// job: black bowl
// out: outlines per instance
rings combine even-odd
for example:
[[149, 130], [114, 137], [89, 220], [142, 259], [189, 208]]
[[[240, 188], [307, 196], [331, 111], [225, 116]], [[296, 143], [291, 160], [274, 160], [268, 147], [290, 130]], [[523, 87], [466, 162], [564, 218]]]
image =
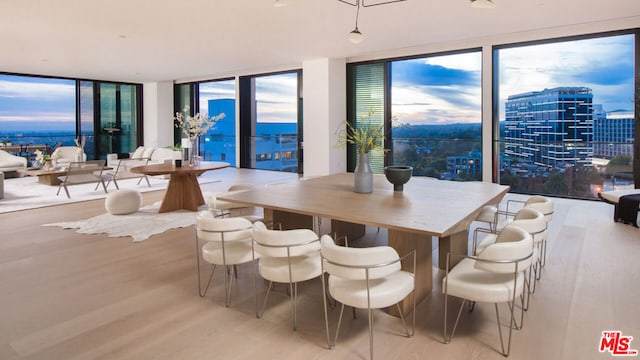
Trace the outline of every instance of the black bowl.
[[394, 185], [394, 191], [403, 191], [403, 185], [409, 181], [412, 175], [413, 168], [410, 166], [385, 166], [384, 171], [385, 175], [388, 181]]

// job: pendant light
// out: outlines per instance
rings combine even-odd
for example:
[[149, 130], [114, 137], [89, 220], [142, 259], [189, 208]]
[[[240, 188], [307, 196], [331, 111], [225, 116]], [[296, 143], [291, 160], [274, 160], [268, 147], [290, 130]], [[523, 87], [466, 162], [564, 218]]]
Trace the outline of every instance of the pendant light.
[[495, 8], [495, 5], [492, 0], [470, 0], [471, 2], [471, 6], [475, 8]]

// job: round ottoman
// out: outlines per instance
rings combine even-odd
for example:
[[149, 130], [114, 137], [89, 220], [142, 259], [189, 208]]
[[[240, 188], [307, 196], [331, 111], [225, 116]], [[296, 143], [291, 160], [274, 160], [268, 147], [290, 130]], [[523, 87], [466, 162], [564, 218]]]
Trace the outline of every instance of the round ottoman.
[[105, 201], [105, 207], [108, 213], [114, 215], [121, 215], [130, 214], [138, 211], [142, 203], [142, 197], [139, 191], [132, 189], [120, 189], [108, 194]]

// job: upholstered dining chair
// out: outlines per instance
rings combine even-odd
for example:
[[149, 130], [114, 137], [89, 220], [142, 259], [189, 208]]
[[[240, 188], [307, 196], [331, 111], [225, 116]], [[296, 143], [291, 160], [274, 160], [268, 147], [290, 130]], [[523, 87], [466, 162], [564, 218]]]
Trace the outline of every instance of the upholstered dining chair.
[[260, 257], [258, 261], [258, 272], [260, 276], [269, 282], [267, 290], [261, 310], [258, 310], [258, 296], [257, 281], [254, 277], [255, 302], [257, 319], [262, 317], [274, 282], [288, 284], [292, 308], [293, 328], [295, 332], [297, 320], [296, 301], [298, 293], [298, 283], [316, 278], [321, 275], [320, 244], [318, 236], [312, 231], [308, 229], [276, 230], [268, 229], [264, 222], [258, 221], [253, 224], [253, 242], [255, 255]]
[[[396, 305], [405, 328], [407, 337], [412, 337], [415, 333], [415, 296], [412, 297], [412, 330], [408, 329], [402, 309], [399, 304], [404, 299], [415, 292], [415, 281], [416, 259], [415, 250], [402, 257], [392, 248], [388, 246], [380, 246], [365, 248], [351, 248], [336, 245], [332, 237], [324, 234], [321, 239], [321, 252], [323, 273], [329, 274], [327, 281], [322, 277], [325, 319], [328, 348], [334, 348], [337, 341], [345, 305], [355, 308], [364, 309], [368, 311], [370, 358], [374, 358], [373, 325], [373, 315], [372, 310]], [[328, 295], [342, 304], [334, 339], [332, 344], [330, 338], [327, 305]], [[401, 270], [401, 262], [404, 258], [411, 264], [413, 271], [409, 272]]]
[[[513, 221], [508, 224], [508, 226], [516, 226], [528, 232], [532, 237], [534, 249], [530, 268], [527, 274], [527, 289], [524, 308], [526, 311], [529, 306], [530, 295], [535, 292], [536, 280], [541, 279], [538, 275], [541, 265], [541, 252], [543, 243], [547, 240], [548, 232], [545, 217], [541, 212], [532, 208], [524, 207], [515, 214]], [[481, 242], [477, 243], [477, 233], [488, 230], [479, 228], [474, 232], [473, 245], [473, 254], [477, 255], [490, 244], [495, 243], [501, 230], [498, 230], [494, 233], [490, 232], [483, 238]]]
[[[554, 205], [551, 199], [547, 197], [538, 195], [534, 195], [527, 200], [524, 204], [524, 207], [528, 208], [532, 208], [537, 210], [544, 214], [547, 225], [552, 221], [554, 213]], [[544, 267], [546, 263], [547, 251], [547, 239], [545, 238], [541, 245], [540, 262], [540, 266]], [[538, 272], [538, 279], [540, 275], [541, 277], [541, 272]]]
[[489, 230], [493, 231], [497, 229], [498, 217], [498, 206], [494, 205], [487, 205], [483, 207], [482, 206], [481, 210], [474, 220], [474, 221], [487, 223], [489, 227]]
[[[245, 218], [216, 218], [208, 211], [202, 211], [197, 214], [196, 221], [196, 252], [199, 295], [203, 298], [207, 292], [217, 265], [224, 266], [225, 286], [225, 306], [229, 307], [233, 274], [237, 277], [237, 265], [253, 261], [257, 257], [253, 254], [252, 243], [252, 224]], [[212, 265], [206, 285], [203, 289], [200, 272], [200, 257]]]
[[[244, 217], [252, 222], [263, 221], [264, 216], [262, 215], [263, 210], [259, 208], [226, 201], [217, 199], [215, 195], [209, 195], [207, 199], [207, 203], [210, 211], [219, 216], [221, 215], [226, 216], [240, 216]], [[258, 189], [255, 185], [247, 183], [239, 183], [230, 186], [227, 190], [227, 193], [232, 193], [244, 191], [248, 191]]]
[[[458, 325], [464, 305], [468, 301], [475, 303], [480, 302], [494, 303], [497, 320], [502, 355], [508, 356], [510, 351], [512, 330], [520, 328], [524, 315], [524, 310], [521, 310], [520, 325], [518, 325], [515, 317], [516, 305], [516, 298], [519, 296], [524, 307], [525, 271], [530, 267], [533, 254], [533, 241], [531, 235], [524, 230], [516, 226], [508, 225], [499, 234], [495, 243], [489, 245], [481, 252], [477, 256], [469, 255], [448, 253], [446, 259], [446, 273], [442, 281], [442, 287], [444, 295], [444, 317], [443, 336], [445, 344], [450, 342]], [[448, 303], [451, 296], [463, 299], [450, 335], [447, 330], [448, 318]], [[506, 348], [504, 343], [498, 307], [498, 303], [507, 303], [510, 313], [508, 337]], [[450, 266], [453, 257], [462, 258], [454, 267]]]

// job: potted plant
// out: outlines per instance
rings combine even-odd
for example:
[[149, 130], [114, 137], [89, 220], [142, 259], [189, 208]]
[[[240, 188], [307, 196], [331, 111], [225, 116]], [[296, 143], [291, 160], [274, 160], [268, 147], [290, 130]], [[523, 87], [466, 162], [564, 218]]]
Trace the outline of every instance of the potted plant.
[[225, 117], [225, 113], [221, 113], [215, 116], [210, 117], [205, 113], [197, 113], [193, 116], [189, 115], [190, 106], [185, 106], [181, 112], [177, 112], [174, 118], [175, 126], [181, 129], [184, 135], [188, 137], [190, 144], [189, 149], [189, 165], [194, 165], [198, 154], [197, 140], [199, 136], [204, 135], [210, 129], [212, 129], [217, 121]]
[[348, 144], [354, 145], [358, 152], [358, 156], [356, 166], [354, 173], [354, 191], [358, 193], [371, 193], [373, 190], [373, 172], [370, 166], [369, 157], [371, 151], [387, 151], [384, 148], [384, 129], [382, 125], [375, 125], [371, 123], [371, 117], [375, 111], [370, 111], [367, 115], [362, 117], [361, 126], [356, 127], [347, 121], [343, 122], [344, 128], [342, 126], [338, 133], [338, 145], [345, 146]]

